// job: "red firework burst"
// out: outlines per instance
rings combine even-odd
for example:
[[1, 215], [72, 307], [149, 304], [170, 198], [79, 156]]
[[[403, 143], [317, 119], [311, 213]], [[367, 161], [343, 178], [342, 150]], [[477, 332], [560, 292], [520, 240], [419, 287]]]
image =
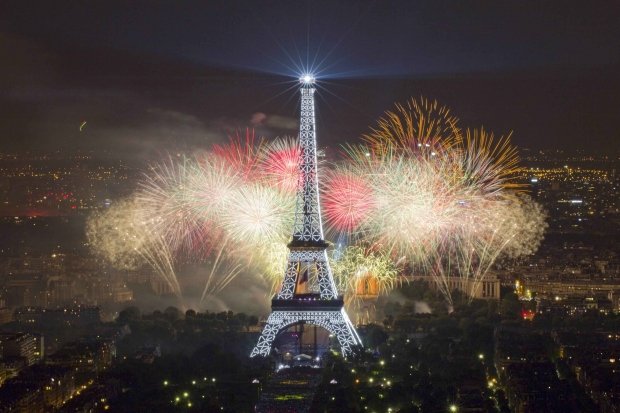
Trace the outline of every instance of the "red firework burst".
[[281, 190], [294, 194], [298, 187], [301, 150], [297, 141], [293, 139], [278, 139], [268, 146], [265, 151], [264, 158], [262, 166], [264, 174]]
[[367, 218], [372, 212], [375, 207], [375, 203], [372, 196], [372, 190], [368, 182], [361, 177], [345, 172], [335, 172], [326, 177], [326, 189], [323, 194], [323, 203], [325, 215], [330, 226], [338, 231], [351, 232], [355, 231]]
[[229, 135], [229, 142], [226, 144], [217, 144], [213, 145], [212, 152], [223, 160], [225, 164], [231, 167], [242, 177], [247, 180], [252, 179], [258, 163], [260, 148], [263, 142], [262, 139], [256, 139], [254, 129], [246, 128], [244, 138], [238, 129], [234, 135]]

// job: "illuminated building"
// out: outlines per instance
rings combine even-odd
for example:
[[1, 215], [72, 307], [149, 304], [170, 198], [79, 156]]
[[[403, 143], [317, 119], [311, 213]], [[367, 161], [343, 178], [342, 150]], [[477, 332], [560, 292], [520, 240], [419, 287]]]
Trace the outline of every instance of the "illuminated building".
[[2, 349], [2, 355], [4, 359], [11, 358], [22, 358], [26, 360], [27, 365], [32, 365], [40, 361], [43, 356], [43, 338], [27, 333], [0, 333], [0, 346]]
[[[447, 286], [450, 291], [460, 291], [467, 294], [473, 298], [481, 299], [500, 300], [500, 281], [495, 275], [487, 274], [481, 282], [470, 278], [464, 278], [457, 276], [452, 276], [446, 277], [447, 282]], [[440, 290], [433, 276], [419, 275], [412, 275], [405, 277], [411, 281], [424, 281], [433, 289], [437, 291]]]

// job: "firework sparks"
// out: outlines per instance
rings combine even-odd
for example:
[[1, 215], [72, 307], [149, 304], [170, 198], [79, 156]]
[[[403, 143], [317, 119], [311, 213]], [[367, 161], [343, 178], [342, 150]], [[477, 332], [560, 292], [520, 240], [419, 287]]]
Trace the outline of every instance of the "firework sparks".
[[[457, 119], [435, 101], [420, 99], [397, 105], [364, 137], [365, 145], [345, 147], [345, 160], [329, 168], [324, 168], [321, 197], [327, 225], [336, 233], [349, 239], [350, 246], [338, 251], [334, 272], [339, 288], [354, 301], [365, 294], [385, 294], [396, 285], [402, 258], [397, 263], [390, 257], [405, 257], [412, 268], [432, 275], [451, 304], [450, 277], [455, 275], [471, 282], [470, 296], [498, 260], [504, 257], [513, 258], [532, 253], [541, 241], [545, 227], [544, 212], [511, 181], [519, 160], [508, 136], [497, 138], [483, 130], [460, 130]], [[277, 139], [271, 142], [256, 138], [253, 131], [247, 130], [244, 136], [238, 133], [227, 143], [189, 157], [174, 157], [151, 167], [131, 200], [120, 202], [89, 221], [89, 239], [94, 248], [117, 267], [149, 263], [179, 296], [181, 291], [173, 269], [179, 255], [213, 263], [205, 277], [202, 299], [225, 288], [241, 271], [250, 267], [277, 288], [283, 274], [298, 185], [300, 150], [296, 140], [289, 138]]]
[[279, 138], [268, 144], [263, 147], [261, 156], [262, 160], [261, 165], [262, 171], [268, 181], [275, 183], [280, 190], [294, 194], [298, 187], [301, 150], [296, 139], [290, 138]]
[[343, 250], [337, 259], [332, 260], [333, 274], [338, 289], [345, 295], [348, 305], [356, 305], [366, 298], [373, 299], [392, 290], [398, 282], [400, 272], [398, 267], [389, 256], [383, 253], [359, 246], [349, 246]]
[[261, 148], [265, 141], [261, 138], [257, 139], [253, 129], [246, 129], [244, 138], [237, 129], [234, 135], [230, 135], [228, 144], [214, 144], [212, 150], [213, 154], [221, 158], [223, 163], [229, 166], [239, 174], [246, 180], [250, 180], [254, 179], [255, 175], [260, 159]]
[[[397, 105], [395, 111], [387, 113], [364, 139], [369, 146], [347, 147], [346, 175], [365, 183], [364, 201], [358, 191], [343, 191], [327, 196], [340, 210], [327, 203], [327, 217], [340, 229], [354, 232], [357, 242], [362, 241], [395, 256], [405, 255], [412, 266], [432, 275], [448, 302], [452, 304], [449, 277], [458, 276], [471, 288], [465, 293], [471, 298], [490, 269], [502, 257], [516, 257], [531, 253], [539, 245], [545, 228], [544, 215], [539, 206], [526, 196], [517, 194], [521, 187], [510, 182], [519, 160], [508, 136], [497, 138], [483, 130], [468, 130], [463, 134], [448, 110], [435, 102], [410, 100], [406, 105]], [[372, 206], [373, 212], [357, 220], [350, 219], [346, 205]]]
[[150, 265], [169, 286], [175, 295], [180, 298], [181, 292], [174, 269], [172, 255], [167, 240], [155, 230], [157, 218], [150, 217], [144, 212], [148, 211], [137, 199], [133, 198], [118, 202], [101, 214], [91, 217], [87, 225], [87, 236], [90, 244], [100, 256], [111, 262], [114, 267], [121, 269], [134, 269], [146, 263]]
[[235, 193], [228, 208], [222, 212], [222, 223], [230, 236], [241, 243], [254, 245], [275, 240], [282, 242], [286, 242], [286, 234], [292, 226], [292, 214], [294, 207], [294, 198], [290, 196], [284, 196], [270, 188], [263, 185], [248, 185], [240, 187]]
[[[299, 159], [299, 148], [296, 142], [289, 138], [275, 140], [268, 145], [248, 130], [243, 140], [237, 133], [227, 145], [215, 145], [212, 151], [196, 153], [192, 156], [176, 156], [151, 166], [139, 183], [139, 188], [130, 200], [119, 202], [102, 214], [91, 216], [88, 227], [89, 238], [95, 251], [117, 268], [134, 268], [141, 264], [149, 264], [170, 286], [177, 295], [182, 293], [173, 267], [181, 257], [211, 265], [206, 272], [202, 300], [224, 288], [245, 268], [260, 266], [259, 272], [276, 286], [276, 270], [285, 259], [282, 254], [292, 224]], [[274, 264], [276, 254], [278, 265]]]
[[339, 170], [331, 173], [326, 176], [322, 197], [324, 214], [331, 227], [338, 231], [350, 233], [354, 231], [373, 214], [376, 206], [371, 194], [371, 188], [368, 182], [363, 178], [345, 170]]
[[362, 136], [366, 143], [378, 153], [384, 153], [396, 148], [404, 148], [417, 152], [432, 151], [442, 147], [450, 147], [452, 143], [460, 141], [461, 132], [458, 126], [458, 119], [450, 114], [450, 110], [436, 101], [432, 101], [425, 98], [416, 99], [412, 98], [404, 104], [396, 104], [394, 111], [389, 111], [377, 123], [376, 127], [371, 128], [371, 133]]

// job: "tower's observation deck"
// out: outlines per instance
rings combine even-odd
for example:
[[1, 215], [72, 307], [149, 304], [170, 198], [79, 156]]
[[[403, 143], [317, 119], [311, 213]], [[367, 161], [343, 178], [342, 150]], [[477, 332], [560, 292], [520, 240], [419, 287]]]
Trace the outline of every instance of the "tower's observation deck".
[[[251, 356], [267, 356], [278, 333], [291, 325], [303, 322], [324, 327], [338, 338], [343, 354], [347, 355], [355, 348], [361, 346], [361, 341], [344, 310], [342, 297], [338, 295], [329, 264], [327, 253], [328, 244], [324, 238], [320, 206], [318, 179], [315, 111], [314, 94], [316, 90], [314, 86], [315, 80], [312, 75], [305, 75], [300, 78], [301, 105], [299, 141], [301, 151], [300, 167], [292, 241], [288, 245], [289, 251], [287, 267], [280, 290], [272, 302], [272, 312]], [[306, 291], [311, 278], [316, 281], [318, 291]]]

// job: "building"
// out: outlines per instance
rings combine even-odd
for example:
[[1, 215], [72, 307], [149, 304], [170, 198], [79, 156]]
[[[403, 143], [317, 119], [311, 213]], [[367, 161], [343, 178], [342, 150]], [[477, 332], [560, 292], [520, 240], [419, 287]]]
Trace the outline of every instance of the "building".
[[45, 412], [54, 411], [61, 406], [72, 397], [76, 391], [74, 381], [73, 372], [68, 367], [37, 365], [22, 371], [18, 376], [8, 380], [0, 390], [0, 412]]
[[81, 340], [69, 343], [65, 345], [58, 351], [46, 359], [46, 365], [69, 367], [75, 374], [75, 381], [77, 385], [83, 385], [94, 379], [111, 365], [116, 355], [116, 348], [112, 340], [100, 339], [94, 340]]
[[550, 360], [544, 336], [531, 330], [522, 328], [501, 326], [496, 328], [494, 336], [495, 352], [494, 364], [499, 376], [500, 382], [505, 391], [512, 413], [576, 413], [580, 411], [574, 401], [574, 396], [565, 380], [559, 379], [554, 363]]
[[[451, 291], [459, 291], [464, 293], [473, 298], [479, 299], [496, 300], [500, 300], [500, 281], [495, 275], [487, 274], [482, 280], [478, 281], [472, 278], [467, 278], [456, 276], [449, 276], [445, 277], [447, 284], [447, 288]], [[434, 277], [425, 275], [408, 275], [404, 278], [409, 281], [425, 281], [430, 287], [436, 291], [441, 288]]]
[[70, 325], [78, 325], [83, 326], [100, 323], [101, 319], [100, 314], [100, 308], [95, 306], [73, 306], [71, 307], [50, 308], [34, 307], [21, 307], [16, 310], [13, 316], [15, 321], [22, 323], [28, 323], [41, 324], [66, 323]]
[[555, 331], [552, 337], [559, 349], [559, 355], [567, 363], [586, 392], [597, 404], [601, 413], [620, 413], [620, 368], [618, 364], [620, 360], [620, 334], [615, 330], [583, 333], [576, 331]]
[[559, 315], [573, 315], [596, 312], [607, 314], [618, 311], [618, 306], [614, 307], [613, 301], [604, 296], [573, 296], [563, 297], [557, 296], [553, 299], [546, 299], [536, 298], [536, 311], [539, 313], [547, 313]]
[[1, 309], [0, 307], [0, 325], [8, 323], [12, 321], [13, 321], [13, 313], [10, 308], [6, 307], [2, 307]]
[[25, 358], [18, 357], [16, 358], [10, 358], [4, 359], [0, 361], [0, 375], [2, 376], [2, 380], [5, 381], [13, 377], [15, 377], [23, 370], [27, 367]]
[[528, 279], [521, 282], [525, 291], [529, 290], [532, 295], [543, 296], [551, 298], [559, 297], [578, 296], [591, 296], [597, 294], [609, 295], [620, 290], [620, 280], [574, 279], [576, 280], [536, 280]]
[[100, 383], [96, 383], [81, 392], [75, 397], [64, 405], [59, 411], [63, 413], [94, 412], [109, 409], [108, 401], [118, 396], [121, 391], [120, 384], [117, 380], [110, 379]]
[[0, 345], [2, 349], [2, 359], [21, 358], [25, 359], [27, 365], [32, 365], [40, 361], [43, 357], [43, 337], [27, 333], [0, 333]]

